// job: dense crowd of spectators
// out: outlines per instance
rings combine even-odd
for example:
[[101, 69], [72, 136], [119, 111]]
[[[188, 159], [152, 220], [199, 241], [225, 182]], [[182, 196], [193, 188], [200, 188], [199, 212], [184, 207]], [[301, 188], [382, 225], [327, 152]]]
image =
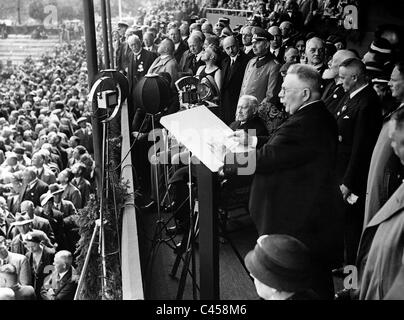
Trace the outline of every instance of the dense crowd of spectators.
[[87, 99], [88, 91], [88, 79], [85, 58], [85, 44], [81, 40], [71, 44], [58, 44], [52, 53], [43, 55], [37, 63], [28, 57], [22, 65], [15, 65], [5, 68], [0, 76], [0, 254], [0, 277], [1, 299], [73, 299], [77, 282], [74, 266], [74, 254], [79, 236], [77, 223], [78, 211], [85, 206], [94, 190], [93, 168], [94, 170], [90, 104]]

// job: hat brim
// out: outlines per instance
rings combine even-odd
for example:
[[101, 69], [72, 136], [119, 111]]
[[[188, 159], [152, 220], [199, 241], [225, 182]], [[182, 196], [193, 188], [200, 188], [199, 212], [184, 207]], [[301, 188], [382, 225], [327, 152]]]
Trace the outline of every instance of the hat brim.
[[28, 219], [30, 220], [18, 221], [13, 222], [9, 225], [14, 226], [20, 226], [31, 223], [34, 220], [32, 219]]
[[41, 202], [41, 206], [44, 206], [51, 198], [52, 200], [54, 195], [52, 193], [48, 193], [50, 194], [47, 194]]
[[303, 277], [299, 279], [302, 274], [296, 274], [297, 278], [293, 279], [284, 275], [278, 274], [274, 272], [260, 262], [257, 257], [256, 252], [253, 250], [246, 255], [245, 260], [245, 264], [247, 268], [253, 277], [257, 279], [264, 284], [272, 288], [280, 291], [291, 292], [295, 292], [304, 290], [310, 288], [311, 280], [309, 277]]
[[64, 192], [64, 189], [61, 189], [57, 190], [53, 192], [51, 192], [52, 195], [56, 195]]

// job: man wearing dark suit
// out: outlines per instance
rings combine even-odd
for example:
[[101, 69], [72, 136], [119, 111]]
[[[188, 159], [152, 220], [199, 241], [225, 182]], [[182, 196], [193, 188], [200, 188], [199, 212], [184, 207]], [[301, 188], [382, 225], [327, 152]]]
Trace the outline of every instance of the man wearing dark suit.
[[54, 249], [47, 248], [47, 247], [41, 244], [42, 238], [40, 234], [34, 231], [27, 233], [25, 241], [28, 251], [26, 254], [31, 270], [32, 285], [34, 288], [37, 298], [40, 299], [40, 291], [42, 287], [44, 280], [49, 271], [44, 268], [48, 268], [53, 264], [55, 252]]
[[174, 42], [175, 49], [174, 54], [174, 56], [177, 62], [180, 63], [182, 57], [184, 53], [184, 52], [188, 50], [188, 46], [186, 42], [181, 39], [181, 36], [179, 28], [175, 27], [170, 29], [168, 33], [168, 37]]
[[133, 107], [134, 99], [134, 90], [137, 83], [147, 72], [155, 59], [157, 58], [157, 54], [146, 50], [142, 48], [142, 43], [137, 35], [131, 35], [128, 39], [128, 44], [132, 52], [130, 53], [129, 58], [128, 76], [129, 88], [128, 105], [129, 103], [129, 120], [131, 124], [137, 107]]
[[372, 152], [381, 129], [382, 121], [381, 108], [379, 98], [371, 86], [367, 83], [365, 66], [362, 61], [354, 58], [343, 61], [339, 68], [339, 78], [341, 79], [343, 88], [348, 95], [339, 105], [335, 115], [338, 126], [338, 139], [337, 176], [341, 192], [341, 208], [345, 214], [345, 245], [346, 255], [345, 262], [352, 265], [355, 261], [357, 251], [362, 230], [367, 178]]
[[229, 124], [235, 120], [235, 113], [242, 83], [245, 69], [249, 59], [247, 55], [242, 51], [240, 49], [237, 41], [234, 36], [228, 36], [223, 41], [223, 47], [227, 55], [222, 63], [221, 96], [221, 106], [224, 123]]
[[[287, 234], [297, 238], [308, 246], [317, 262], [313, 289], [321, 298], [332, 299], [334, 292], [331, 269], [342, 261], [343, 246], [342, 229], [342, 218], [335, 209], [338, 193], [335, 176], [335, 163], [337, 147], [337, 127], [335, 121], [320, 99], [320, 78], [318, 73], [306, 65], [297, 64], [290, 67], [283, 83], [282, 89], [279, 95], [286, 110], [291, 116], [269, 137], [250, 137], [237, 130], [235, 136], [240, 143], [259, 147], [256, 151], [250, 152], [246, 168], [249, 174], [255, 173], [251, 189], [249, 205], [251, 215], [256, 226], [259, 235], [270, 234]], [[227, 156], [225, 160], [224, 173], [229, 174], [236, 172], [241, 173], [239, 166], [234, 165], [234, 154]]]
[[77, 282], [78, 278], [72, 266], [72, 255], [69, 251], [63, 250], [56, 253], [54, 260], [55, 269], [53, 273], [46, 278], [42, 287], [41, 292], [41, 296], [43, 300], [73, 300], [77, 286]]
[[193, 34], [189, 37], [188, 42], [189, 49], [184, 53], [180, 62], [180, 73], [179, 77], [188, 76], [194, 76], [200, 66], [205, 65], [201, 58], [203, 51], [203, 41], [198, 34]]
[[20, 205], [24, 200], [29, 200], [33, 202], [35, 206], [40, 206], [40, 196], [48, 191], [48, 185], [44, 182], [42, 180], [38, 179], [35, 167], [27, 167], [23, 172], [23, 185], [20, 193], [19, 200]]
[[270, 42], [270, 51], [275, 58], [282, 64], [283, 64], [285, 51], [285, 47], [282, 46], [282, 33], [279, 27], [277, 26], [273, 26], [268, 29], [268, 31], [273, 37], [273, 38]]
[[306, 51], [307, 63], [315, 68], [320, 74], [321, 77], [327, 68], [327, 66], [325, 62], [325, 46], [324, 42], [321, 38], [315, 37], [313, 37], [306, 42]]
[[13, 290], [14, 294], [14, 300], [36, 300], [35, 292], [33, 287], [29, 285], [23, 285], [19, 283], [18, 279], [18, 275], [17, 268], [13, 264], [9, 263], [4, 265], [0, 267], [0, 287], [9, 288]]
[[356, 54], [349, 50], [338, 50], [333, 56], [329, 68], [325, 70], [322, 77], [323, 79], [323, 83], [328, 82], [325, 86], [322, 96], [322, 100], [323, 100], [328, 110], [334, 115], [337, 111], [336, 109], [346, 93], [341, 84], [339, 84], [339, 67], [342, 62], [350, 58], [354, 58]]
[[39, 151], [33, 154], [32, 159], [32, 165], [36, 167], [37, 173], [37, 178], [41, 180], [47, 184], [51, 184], [56, 182], [56, 177], [54, 173], [47, 167], [44, 166], [45, 162], [46, 156], [43, 151]]
[[[77, 214], [77, 210], [72, 202], [68, 200], [62, 199], [63, 192], [64, 190], [62, 186], [58, 184], [53, 184], [49, 186], [49, 192], [52, 193], [53, 197], [53, 208], [59, 211], [63, 214], [63, 218], [65, 218], [69, 216]], [[74, 178], [72, 181], [73, 182]]]

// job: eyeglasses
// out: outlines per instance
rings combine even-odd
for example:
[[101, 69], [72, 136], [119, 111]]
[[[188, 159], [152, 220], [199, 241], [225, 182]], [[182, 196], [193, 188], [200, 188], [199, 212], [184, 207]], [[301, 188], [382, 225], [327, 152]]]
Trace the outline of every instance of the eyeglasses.
[[282, 86], [280, 92], [283, 94], [289, 91], [296, 90], [305, 90], [309, 88], [286, 88]]

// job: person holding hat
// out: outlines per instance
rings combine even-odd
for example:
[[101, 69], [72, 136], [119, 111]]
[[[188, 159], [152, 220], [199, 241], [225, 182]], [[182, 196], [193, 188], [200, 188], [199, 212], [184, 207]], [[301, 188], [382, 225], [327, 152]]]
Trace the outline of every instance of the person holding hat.
[[248, 62], [245, 72], [240, 92], [240, 97], [243, 95], [252, 95], [256, 97], [260, 103], [264, 101], [274, 105], [279, 105], [279, 100], [278, 95], [281, 86], [282, 78], [279, 71], [281, 66], [270, 52], [270, 41], [274, 38], [265, 30], [256, 28], [252, 40], [255, 57]]
[[30, 231], [27, 235], [25, 241], [25, 245], [29, 251], [26, 254], [31, 270], [32, 285], [35, 291], [37, 299], [40, 299], [40, 291], [46, 276], [44, 269], [48, 266], [52, 265], [55, 253], [55, 250], [47, 247], [42, 244], [43, 239], [42, 234], [35, 231]]
[[310, 252], [306, 245], [292, 236], [279, 234], [272, 234], [259, 237], [254, 249], [247, 254], [245, 258], [245, 264], [253, 279], [258, 295], [265, 300], [314, 300], [320, 298], [311, 290], [312, 278], [314, 275]]
[[7, 242], [6, 237], [0, 236], [0, 266], [4, 265], [9, 264], [13, 265], [16, 269], [17, 276], [18, 282], [22, 285], [31, 285], [32, 281], [31, 276], [28, 260], [24, 255], [9, 251]]

